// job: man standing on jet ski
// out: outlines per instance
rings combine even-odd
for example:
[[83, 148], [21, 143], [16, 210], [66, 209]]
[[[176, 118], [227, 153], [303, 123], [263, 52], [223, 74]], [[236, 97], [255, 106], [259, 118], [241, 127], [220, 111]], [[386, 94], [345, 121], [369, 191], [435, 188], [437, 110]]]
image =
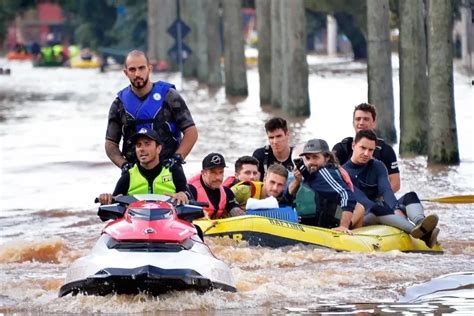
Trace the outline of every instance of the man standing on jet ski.
[[[166, 165], [178, 164], [182, 163], [193, 147], [197, 140], [198, 134], [196, 127], [190, 112], [185, 102], [172, 84], [162, 81], [154, 82], [150, 81], [150, 75], [152, 68], [146, 55], [141, 51], [133, 50], [126, 57], [123, 72], [132, 83], [118, 93], [110, 108], [109, 112], [105, 146], [106, 153], [110, 160], [125, 173], [137, 161], [131, 137], [142, 128], [153, 129], [158, 133], [162, 146], [161, 159]], [[122, 139], [122, 151], [120, 151], [119, 144]]]
[[162, 144], [157, 132], [152, 129], [142, 128], [130, 139], [134, 145], [137, 158], [139, 162], [121, 176], [117, 183], [113, 194], [106, 193], [100, 194], [99, 198], [100, 204], [108, 204], [112, 203], [112, 196], [121, 195], [147, 194], [148, 193], [168, 195], [179, 204], [187, 204], [189, 201], [189, 195], [186, 178], [184, 174], [183, 169], [179, 166], [166, 167], [160, 160], [160, 155], [162, 148]]

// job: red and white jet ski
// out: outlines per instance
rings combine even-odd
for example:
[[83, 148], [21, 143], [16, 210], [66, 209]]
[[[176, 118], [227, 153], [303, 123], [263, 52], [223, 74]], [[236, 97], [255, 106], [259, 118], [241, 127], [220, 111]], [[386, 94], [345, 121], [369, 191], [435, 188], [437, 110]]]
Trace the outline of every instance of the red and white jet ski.
[[194, 219], [203, 217], [202, 207], [190, 205], [175, 206], [165, 201], [170, 199], [166, 196], [146, 194], [148, 195], [123, 196], [115, 197], [115, 204], [99, 206], [98, 216], [104, 221], [112, 219], [103, 230], [101, 236], [89, 254], [75, 261], [68, 270], [65, 283], [59, 290], [59, 297], [69, 294], [105, 295], [110, 293], [129, 294], [144, 292], [156, 295], [173, 290], [194, 289], [200, 291], [219, 289], [235, 292], [236, 290], [231, 270], [225, 263], [215, 257], [199, 235], [195, 226], [190, 222]]

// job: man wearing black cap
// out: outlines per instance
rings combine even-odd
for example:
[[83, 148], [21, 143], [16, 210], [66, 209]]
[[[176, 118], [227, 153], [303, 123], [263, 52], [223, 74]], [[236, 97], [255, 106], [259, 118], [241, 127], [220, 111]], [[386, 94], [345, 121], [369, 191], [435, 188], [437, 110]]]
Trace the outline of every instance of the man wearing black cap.
[[226, 165], [224, 158], [220, 153], [210, 153], [202, 160], [202, 170], [200, 174], [190, 179], [189, 184], [190, 191], [197, 201], [202, 202], [206, 202], [210, 205], [204, 208], [209, 218], [218, 218], [222, 217], [244, 215], [245, 213], [239, 206], [235, 200], [233, 192], [228, 188], [223, 186], [224, 174], [224, 169]]
[[110, 204], [112, 201], [112, 195], [127, 195], [152, 193], [169, 195], [179, 204], [183, 204], [188, 203], [187, 183], [183, 170], [180, 166], [170, 168], [164, 167], [160, 160], [160, 154], [162, 146], [157, 132], [152, 129], [142, 128], [132, 137], [132, 141], [135, 146], [136, 155], [139, 163], [134, 165], [128, 172], [124, 173], [118, 181], [113, 194], [104, 193], [100, 195], [99, 199], [102, 204]]

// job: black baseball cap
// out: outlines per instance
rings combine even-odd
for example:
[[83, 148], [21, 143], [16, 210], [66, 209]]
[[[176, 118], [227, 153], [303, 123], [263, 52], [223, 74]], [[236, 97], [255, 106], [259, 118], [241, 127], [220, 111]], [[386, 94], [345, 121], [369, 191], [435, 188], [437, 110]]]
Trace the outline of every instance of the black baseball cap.
[[221, 154], [217, 153], [210, 153], [203, 159], [202, 164], [202, 168], [203, 170], [210, 169], [217, 167], [222, 167], [222, 168], [226, 167], [225, 159], [224, 158]]
[[157, 144], [161, 144], [161, 142], [158, 134], [155, 130], [146, 128], [141, 128], [137, 133], [132, 136], [131, 141], [134, 145], [142, 135], [157, 142]]

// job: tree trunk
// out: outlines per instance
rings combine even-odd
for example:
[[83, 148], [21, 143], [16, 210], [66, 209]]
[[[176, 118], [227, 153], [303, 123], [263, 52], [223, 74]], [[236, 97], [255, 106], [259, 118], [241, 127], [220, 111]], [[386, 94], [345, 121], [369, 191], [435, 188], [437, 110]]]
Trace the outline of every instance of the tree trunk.
[[375, 105], [378, 109], [377, 124], [377, 130], [378, 136], [383, 138], [389, 143], [396, 143], [396, 132], [394, 124], [394, 103], [392, 79], [391, 54], [391, 47], [389, 29], [389, 0], [367, 0], [367, 17], [368, 39], [368, 59], [367, 63], [368, 85], [368, 96], [369, 102]]
[[167, 61], [169, 64], [173, 62], [168, 55], [168, 51], [174, 44], [174, 39], [168, 34], [167, 30], [176, 18], [176, 0], [148, 0], [148, 56], [151, 61]]
[[291, 1], [283, 1], [281, 9], [282, 10], [281, 21], [283, 31], [283, 35], [281, 39], [282, 44], [282, 62], [283, 66], [282, 87], [282, 103], [284, 112], [292, 116], [309, 116], [310, 112], [310, 107], [308, 87], [308, 66], [306, 58], [306, 26], [304, 0], [293, 0]]
[[198, 57], [196, 53], [198, 44], [198, 24], [196, 15], [199, 9], [199, 1], [191, 0], [179, 0], [181, 4], [181, 17], [184, 23], [189, 26], [191, 30], [187, 36], [183, 38], [183, 42], [192, 50], [192, 54], [187, 58], [183, 60], [183, 76], [188, 78], [192, 78], [197, 77], [197, 69], [199, 62]]
[[158, 57], [158, 43], [157, 39], [158, 27], [158, 21], [157, 16], [158, 8], [158, 4], [156, 0], [148, 0], [147, 6], [148, 6], [147, 26], [148, 30], [147, 34], [148, 38], [148, 50], [147, 54], [151, 62], [152, 61], [156, 61]]
[[241, 0], [223, 0], [224, 40], [225, 38], [224, 49], [225, 85], [226, 95], [233, 96], [247, 96], [248, 92], [246, 72], [246, 67], [244, 50], [243, 27], [243, 22], [241, 10]]
[[258, 65], [260, 89], [260, 104], [271, 104], [271, 83], [272, 79], [271, 68], [271, 5], [271, 0], [256, 0], [255, 4], [256, 6], [257, 29], [258, 35]]
[[271, 7], [271, 79], [271, 103], [273, 107], [278, 108], [282, 108], [282, 77], [283, 73], [282, 58], [282, 38], [281, 9], [281, 2], [285, 0], [272, 0]]
[[207, 82], [209, 74], [208, 61], [208, 56], [207, 52], [208, 48], [207, 27], [208, 22], [207, 17], [207, 5], [206, 1], [196, 1], [196, 11], [194, 15], [195, 16], [196, 36], [197, 42], [196, 40], [194, 52], [197, 60], [196, 73], [198, 81], [203, 83]]
[[467, 72], [471, 74], [474, 72], [474, 20], [473, 18], [474, 2], [467, 0], [463, 0], [463, 6], [460, 7], [461, 14], [462, 36], [462, 63]]
[[428, 115], [428, 85], [426, 55], [426, 42], [424, 16], [424, 5], [423, 0], [399, 0], [400, 32], [399, 50], [400, 62], [400, 73], [399, 77], [400, 83], [400, 156], [410, 156], [423, 155], [427, 154], [427, 135], [428, 125], [426, 119]]
[[221, 62], [222, 51], [220, 31], [220, 24], [221, 18], [219, 14], [219, 1], [213, 0], [205, 0], [207, 7], [207, 36], [208, 40], [207, 43], [208, 73], [207, 84], [211, 87], [218, 87], [222, 85], [222, 81]]
[[452, 11], [452, 0], [429, 0], [428, 5], [428, 62], [429, 84], [429, 107], [428, 158], [428, 165], [441, 164], [456, 164], [460, 163], [457, 136], [457, 130], [455, 116], [453, 80]]

